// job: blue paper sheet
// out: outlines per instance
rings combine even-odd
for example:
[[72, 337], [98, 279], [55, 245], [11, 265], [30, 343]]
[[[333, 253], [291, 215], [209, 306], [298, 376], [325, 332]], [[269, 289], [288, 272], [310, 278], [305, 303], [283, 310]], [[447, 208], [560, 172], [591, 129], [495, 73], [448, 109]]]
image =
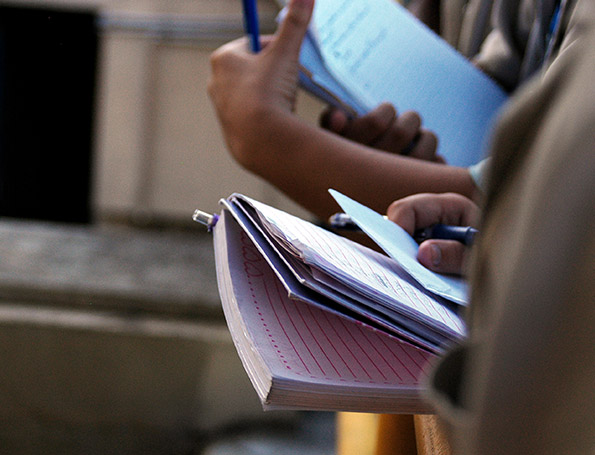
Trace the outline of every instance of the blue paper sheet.
[[422, 265], [417, 259], [418, 245], [408, 233], [395, 223], [386, 219], [382, 215], [342, 194], [335, 190], [329, 189], [331, 194], [345, 213], [372, 239], [392, 258], [399, 263], [410, 276], [430, 292], [462, 305], [466, 304], [468, 300], [468, 284], [463, 278], [435, 273]]
[[423, 119], [423, 126], [435, 132], [439, 139], [438, 153], [451, 165], [468, 166], [484, 159], [485, 144], [496, 114], [508, 97], [504, 91], [447, 43], [393, 0], [316, 0], [313, 19], [300, 56], [300, 63], [307, 71], [301, 76], [304, 87], [329, 102], [329, 97], [319, 91], [322, 85], [326, 92], [335, 92], [336, 98], [353, 105], [353, 110], [359, 113], [369, 111], [382, 102], [391, 102], [400, 113], [409, 110], [417, 111]]

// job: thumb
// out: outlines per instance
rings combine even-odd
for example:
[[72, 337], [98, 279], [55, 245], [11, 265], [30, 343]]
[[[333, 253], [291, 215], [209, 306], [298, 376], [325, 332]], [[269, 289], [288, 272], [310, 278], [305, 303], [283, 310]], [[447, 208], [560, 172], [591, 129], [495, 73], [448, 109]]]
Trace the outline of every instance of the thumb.
[[298, 58], [300, 51], [303, 39], [307, 31], [314, 7], [314, 0], [291, 0], [288, 6], [287, 13], [280, 27], [274, 46], [275, 51], [282, 55], [291, 56]]
[[418, 261], [430, 270], [440, 273], [462, 275], [464, 267], [465, 257], [467, 253], [467, 247], [458, 241], [448, 240], [428, 240], [421, 243], [418, 252]]

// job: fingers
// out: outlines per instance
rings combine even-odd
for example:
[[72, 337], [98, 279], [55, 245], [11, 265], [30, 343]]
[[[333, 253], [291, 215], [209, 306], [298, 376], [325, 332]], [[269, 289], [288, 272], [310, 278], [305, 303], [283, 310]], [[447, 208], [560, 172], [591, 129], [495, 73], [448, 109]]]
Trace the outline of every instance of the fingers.
[[406, 111], [398, 117], [392, 131], [382, 137], [376, 143], [376, 147], [385, 150], [389, 148], [392, 142], [392, 148], [397, 150], [399, 154], [407, 155], [419, 159], [431, 161], [437, 161], [436, 153], [438, 141], [436, 135], [428, 129], [421, 127], [422, 120], [418, 113], [411, 111]]
[[398, 154], [408, 153], [407, 148], [414, 140], [418, 135], [420, 131], [421, 119], [418, 114], [412, 111], [408, 111], [396, 117], [393, 123], [382, 135], [378, 136], [374, 142], [370, 144], [376, 148]]
[[376, 108], [365, 115], [355, 119], [349, 118], [347, 114], [339, 109], [331, 108], [326, 109], [321, 116], [320, 121], [321, 126], [354, 141], [367, 145], [371, 144], [390, 129], [396, 120], [396, 111], [392, 105], [388, 103], [382, 103]]
[[411, 143], [419, 133], [421, 127], [422, 121], [420, 116], [417, 112], [411, 111], [407, 111], [402, 114], [398, 118], [396, 124], [397, 130], [400, 136], [402, 141], [405, 146]]
[[[412, 235], [416, 229], [425, 228], [439, 223], [462, 226], [476, 226], [476, 221], [479, 216], [479, 209], [473, 201], [459, 194], [451, 193], [442, 194], [418, 194], [401, 199], [392, 203], [387, 210], [387, 217], [398, 224]], [[467, 252], [467, 247], [458, 241], [430, 239], [422, 242], [419, 248], [417, 257], [420, 263], [431, 270], [441, 273], [462, 274], [464, 267], [464, 263]]]
[[388, 218], [398, 224], [409, 233], [413, 234], [416, 229], [428, 227], [438, 223], [462, 226], [476, 226], [479, 215], [479, 208], [474, 202], [464, 196], [454, 193], [433, 194], [423, 193], [410, 196], [396, 201], [391, 204], [387, 211]]
[[444, 163], [444, 160], [436, 154], [438, 143], [438, 138], [433, 132], [424, 128], [421, 128], [418, 135], [414, 140], [410, 149], [408, 155], [414, 158], [430, 161]]
[[211, 53], [210, 60], [211, 67], [214, 71], [218, 71], [223, 68], [231, 62], [238, 56], [246, 53], [248, 40], [247, 37], [243, 37], [224, 44]]
[[451, 240], [429, 240], [422, 242], [419, 248], [417, 258], [420, 263], [429, 269], [436, 272], [441, 273], [461, 275], [464, 270], [465, 262], [467, 251], [467, 247], [459, 242]]
[[351, 139], [357, 142], [368, 144], [374, 144], [377, 139], [385, 134], [395, 122], [397, 118], [397, 114], [395, 109], [391, 104], [383, 103], [372, 111], [358, 119], [352, 121], [350, 130], [345, 134]]
[[343, 132], [348, 125], [349, 119], [346, 113], [339, 109], [332, 107], [327, 107], [321, 115], [319, 120], [320, 126], [337, 134], [341, 135], [346, 136]]
[[422, 120], [416, 112], [408, 111], [398, 116], [393, 104], [387, 103], [381, 103], [377, 108], [358, 118], [350, 118], [341, 110], [334, 108], [329, 108], [322, 113], [320, 120], [321, 126], [333, 132], [353, 141], [392, 153], [407, 155], [420, 159], [438, 162], [443, 162], [436, 154], [438, 140], [435, 134], [429, 130], [421, 127]]
[[273, 52], [298, 59], [303, 39], [307, 31], [310, 20], [312, 16], [314, 5], [314, 0], [291, 0], [288, 6], [287, 13], [279, 29], [277, 38], [274, 43], [269, 49]]

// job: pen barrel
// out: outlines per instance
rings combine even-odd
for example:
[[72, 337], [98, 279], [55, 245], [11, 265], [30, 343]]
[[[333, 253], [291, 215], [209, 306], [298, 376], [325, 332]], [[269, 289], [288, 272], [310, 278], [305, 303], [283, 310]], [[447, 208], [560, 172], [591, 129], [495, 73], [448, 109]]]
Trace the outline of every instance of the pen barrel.
[[447, 240], [455, 240], [467, 245], [471, 245], [478, 231], [472, 227], [464, 226], [454, 226], [438, 224], [431, 227], [431, 232], [428, 238], [431, 238]]
[[257, 0], [243, 0], [244, 24], [246, 31], [250, 38], [251, 44], [251, 49], [254, 53], [258, 53], [261, 49], [259, 33], [259, 24], [257, 6], [256, 4]]

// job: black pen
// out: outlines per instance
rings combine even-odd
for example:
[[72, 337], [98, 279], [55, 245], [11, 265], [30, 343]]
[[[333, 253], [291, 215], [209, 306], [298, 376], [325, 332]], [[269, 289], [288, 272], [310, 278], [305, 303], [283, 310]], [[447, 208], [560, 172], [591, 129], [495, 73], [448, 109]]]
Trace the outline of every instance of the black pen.
[[[431, 239], [454, 240], [461, 242], [465, 245], [470, 246], [473, 242], [475, 237], [478, 233], [477, 229], [467, 226], [455, 226], [440, 224], [436, 224], [423, 229], [419, 229], [415, 231], [413, 237], [418, 244], [426, 240]], [[361, 230], [357, 224], [345, 213], [337, 213], [329, 218], [329, 223], [331, 227], [342, 230], [357, 231]], [[388, 219], [385, 215], [384, 219]]]
[[436, 224], [423, 229], [419, 229], [415, 231], [413, 236], [416, 242], [419, 243], [429, 239], [455, 240], [460, 242], [467, 246], [471, 246], [479, 230], [469, 226], [456, 226], [440, 224]]

